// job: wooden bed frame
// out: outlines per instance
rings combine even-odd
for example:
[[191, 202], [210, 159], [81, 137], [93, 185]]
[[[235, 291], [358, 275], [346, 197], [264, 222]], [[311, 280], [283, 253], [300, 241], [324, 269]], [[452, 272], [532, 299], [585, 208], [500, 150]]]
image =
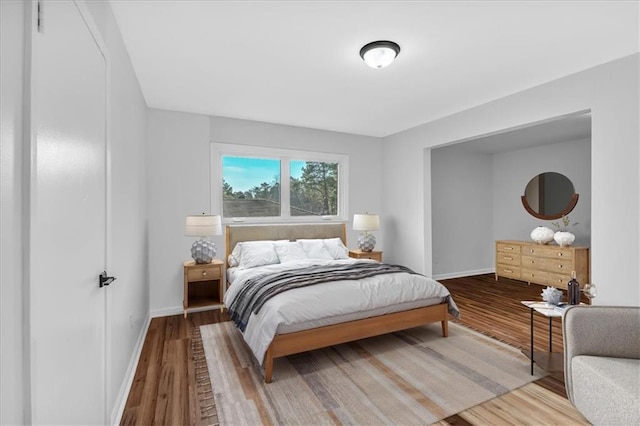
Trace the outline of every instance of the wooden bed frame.
[[[375, 336], [440, 321], [442, 326], [443, 337], [448, 337], [448, 307], [445, 303], [425, 307], [326, 326], [284, 334], [276, 335], [268, 348], [263, 361], [265, 372], [265, 382], [270, 383], [272, 379], [273, 367], [273, 360], [276, 358]], [[249, 225], [226, 226], [226, 258], [227, 263], [229, 255], [237, 243], [242, 241], [296, 239], [341, 238], [346, 246], [346, 227], [344, 223], [340, 224], [325, 224]]]

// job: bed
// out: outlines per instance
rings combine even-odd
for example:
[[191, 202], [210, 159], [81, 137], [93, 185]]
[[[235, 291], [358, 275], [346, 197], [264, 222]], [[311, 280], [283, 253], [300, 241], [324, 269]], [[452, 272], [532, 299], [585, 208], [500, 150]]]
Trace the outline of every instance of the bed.
[[[448, 315], [458, 316], [457, 308], [447, 289], [438, 282], [418, 274], [403, 273], [395, 269], [403, 266], [381, 264], [377, 261], [352, 259], [347, 257], [345, 224], [326, 224], [256, 225], [226, 226], [226, 251], [228, 288], [224, 296], [224, 304], [256, 358], [264, 368], [265, 382], [272, 381], [274, 359], [285, 356], [437, 322], [441, 323], [443, 338], [448, 336]], [[335, 268], [345, 274], [374, 273], [366, 278], [331, 280], [318, 285], [292, 284], [301, 286], [273, 296], [255, 309], [241, 309], [240, 294], [247, 292], [250, 284], [303, 272], [309, 276], [309, 268], [331, 274], [339, 274], [328, 269]], [[239, 258], [241, 252], [248, 255], [254, 253], [246, 248], [250, 246], [277, 247], [277, 259], [260, 259], [260, 265], [254, 267], [255, 258]], [[296, 258], [296, 252], [303, 243], [307, 253], [318, 247], [327, 249], [331, 256], [314, 254], [311, 259]], [[289, 277], [290, 283], [297, 280]]]

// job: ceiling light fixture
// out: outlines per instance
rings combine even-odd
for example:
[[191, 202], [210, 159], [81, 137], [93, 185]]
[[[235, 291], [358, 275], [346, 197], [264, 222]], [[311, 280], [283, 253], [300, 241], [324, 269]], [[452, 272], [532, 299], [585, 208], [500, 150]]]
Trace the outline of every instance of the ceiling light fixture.
[[397, 43], [390, 41], [374, 41], [363, 46], [360, 51], [360, 55], [367, 65], [373, 68], [383, 68], [391, 64], [400, 52], [400, 47]]

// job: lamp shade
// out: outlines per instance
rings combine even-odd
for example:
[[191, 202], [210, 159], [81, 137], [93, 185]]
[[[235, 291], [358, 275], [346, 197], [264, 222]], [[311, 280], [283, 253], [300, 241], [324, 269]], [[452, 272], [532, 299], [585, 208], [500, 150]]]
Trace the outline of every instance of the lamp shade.
[[222, 235], [222, 230], [221, 217], [218, 215], [206, 215], [201, 215], [186, 216], [185, 227], [185, 235], [190, 236], [203, 237], [207, 236]]
[[354, 214], [353, 225], [353, 230], [360, 231], [372, 231], [379, 230], [380, 227], [379, 222], [379, 216], [376, 214]]

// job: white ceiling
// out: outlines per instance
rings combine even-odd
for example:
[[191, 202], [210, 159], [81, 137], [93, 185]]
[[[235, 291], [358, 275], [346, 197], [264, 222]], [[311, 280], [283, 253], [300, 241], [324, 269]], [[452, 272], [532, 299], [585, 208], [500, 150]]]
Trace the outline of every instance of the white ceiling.
[[[639, 5], [637, 1], [408, 1], [122, 1], [110, 0], [148, 107], [284, 124], [382, 137], [639, 51]], [[378, 70], [367, 67], [358, 55], [364, 43], [387, 38], [400, 44], [402, 51], [392, 66]]]
[[591, 113], [583, 113], [549, 120], [539, 123], [529, 125], [519, 128], [502, 131], [498, 133], [475, 138], [467, 143], [457, 144], [458, 147], [474, 152], [486, 154], [493, 154], [513, 150], [518, 150], [536, 146], [591, 138]]

